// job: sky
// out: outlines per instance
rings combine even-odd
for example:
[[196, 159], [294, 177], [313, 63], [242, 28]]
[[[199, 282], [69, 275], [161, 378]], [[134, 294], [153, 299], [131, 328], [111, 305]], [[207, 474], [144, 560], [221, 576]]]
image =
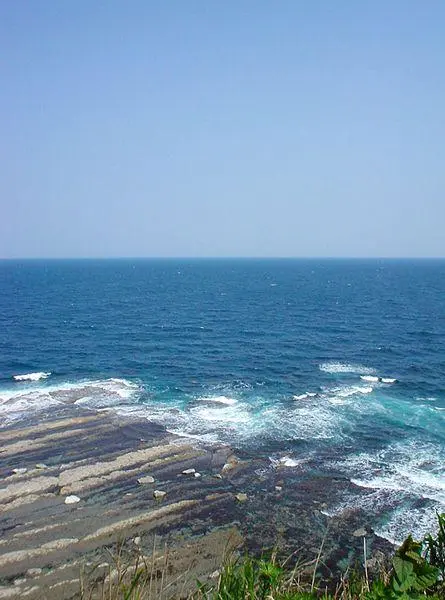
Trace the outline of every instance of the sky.
[[445, 3], [441, 0], [337, 0], [166, 0], [16, 0], [0, 4], [0, 257], [197, 257], [201, 256], [322, 257], [445, 257]]

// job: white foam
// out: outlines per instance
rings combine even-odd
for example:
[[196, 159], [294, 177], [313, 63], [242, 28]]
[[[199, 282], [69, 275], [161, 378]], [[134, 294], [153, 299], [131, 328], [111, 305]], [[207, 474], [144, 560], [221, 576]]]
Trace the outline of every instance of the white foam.
[[380, 380], [381, 379], [377, 376], [369, 375], [361, 375], [360, 377], [363, 381], [372, 382], [379, 382]]
[[334, 362], [326, 362], [319, 365], [319, 369], [325, 372], [334, 374], [339, 373], [366, 374], [370, 375], [375, 373], [375, 369], [366, 367], [361, 365], [357, 365], [348, 363]]
[[421, 539], [428, 533], [434, 534], [437, 529], [437, 513], [441, 513], [441, 507], [434, 504], [430, 506], [421, 508], [412, 508], [408, 511], [404, 510], [395, 510], [386, 524], [376, 528], [376, 534], [386, 539], [395, 545], [399, 545], [406, 539], [408, 535], [412, 535], [416, 539]]
[[51, 372], [36, 372], [32, 373], [19, 375], [13, 375], [12, 379], [13, 378], [16, 381], [39, 381], [39, 380], [48, 378], [51, 374]]
[[39, 411], [60, 404], [58, 400], [53, 398], [48, 394], [44, 392], [34, 391], [30, 391], [29, 393], [3, 394], [0, 397], [0, 416], [2, 420], [2, 425], [5, 426], [23, 417], [23, 415]]
[[342, 460], [334, 461], [335, 470], [343, 472], [356, 485], [369, 491], [365, 494], [353, 493], [335, 507], [328, 507], [331, 512], [341, 512], [348, 509], [357, 508], [377, 517], [382, 514], [389, 515], [386, 524], [377, 533], [390, 540], [400, 542], [410, 533], [418, 537], [430, 529], [435, 522], [435, 511], [445, 512], [445, 451], [440, 443], [423, 443], [414, 439], [391, 444], [382, 450], [371, 453], [364, 453]]
[[341, 396], [339, 397], [345, 398], [359, 394], [367, 394], [372, 393], [374, 387], [368, 386], [345, 386], [336, 390], [335, 391], [336, 395]]
[[445, 472], [441, 473], [435, 473], [426, 471], [416, 465], [414, 461], [408, 461], [408, 466], [395, 465], [391, 475], [388, 473], [382, 476], [369, 479], [351, 479], [352, 482], [362, 487], [374, 489], [409, 491], [411, 490], [424, 498], [439, 501], [445, 506]]
[[138, 384], [135, 383], [128, 380], [117, 378], [111, 378], [107, 380], [103, 380], [96, 382], [90, 382], [91, 387], [118, 395], [121, 399], [128, 399], [132, 397], [139, 388]]
[[242, 424], [251, 422], [251, 418], [248, 411], [242, 408], [230, 406], [224, 407], [216, 407], [200, 406], [198, 407], [194, 407], [189, 411], [196, 418], [206, 421], [214, 421], [224, 423]]
[[302, 400], [310, 398], [313, 398], [317, 396], [317, 393], [313, 392], [308, 392], [298, 395], [294, 395], [293, 398], [295, 400]]
[[381, 380], [382, 383], [388, 384], [392, 384], [397, 383], [397, 379], [393, 378], [386, 378], [382, 377]]
[[347, 403], [345, 399], [343, 398], [338, 398], [334, 397], [329, 399], [330, 404], [335, 405], [343, 405]]
[[103, 408], [117, 404], [134, 396], [139, 390], [139, 386], [131, 381], [121, 379], [109, 378], [111, 379], [74, 382], [68, 382], [57, 385], [45, 385], [39, 384], [37, 379], [31, 380], [31, 385], [26, 387], [26, 390], [9, 389], [0, 391], [0, 414], [3, 418], [5, 424], [22, 418], [28, 414], [62, 404], [77, 404], [86, 406], [90, 408]]
[[155, 399], [147, 400], [142, 404], [119, 404], [112, 409], [121, 414], [133, 414], [161, 424], [170, 432], [203, 440], [210, 440], [221, 443], [244, 444], [267, 437], [276, 440], [287, 439], [304, 439], [308, 440], [342, 438], [346, 431], [350, 431], [350, 425], [345, 416], [332, 407], [327, 400], [321, 396], [305, 402], [291, 404], [277, 400], [272, 404], [269, 398], [257, 397], [244, 400], [242, 396], [235, 400], [228, 389], [225, 395], [208, 395], [197, 398], [191, 398], [187, 404], [179, 397], [174, 404], [171, 399], [167, 402], [161, 402]]
[[372, 393], [374, 388], [370, 386], [358, 386], [354, 385], [350, 386], [345, 385], [340, 387], [330, 388], [326, 388], [325, 395], [329, 403], [333, 405], [342, 405], [349, 404], [354, 401], [354, 399], [360, 396]]
[[200, 399], [200, 400], [208, 402], [212, 402], [226, 405], [231, 406], [235, 405], [238, 401], [236, 399], [225, 396], [214, 396], [209, 397], [204, 397]]

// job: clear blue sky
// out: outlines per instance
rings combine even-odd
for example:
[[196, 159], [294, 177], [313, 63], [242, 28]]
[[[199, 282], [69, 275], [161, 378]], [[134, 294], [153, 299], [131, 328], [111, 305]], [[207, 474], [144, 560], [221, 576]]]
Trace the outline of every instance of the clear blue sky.
[[0, 257], [169, 256], [445, 256], [445, 2], [441, 0], [290, 0], [286, 1], [242, 0], [128, 0], [15, 0], [0, 2], [0, 161]]

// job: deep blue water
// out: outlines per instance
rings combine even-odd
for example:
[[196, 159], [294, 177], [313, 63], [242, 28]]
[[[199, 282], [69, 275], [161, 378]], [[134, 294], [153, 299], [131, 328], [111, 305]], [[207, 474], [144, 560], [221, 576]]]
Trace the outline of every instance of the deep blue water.
[[[281, 460], [301, 470], [309, 463], [329, 472], [343, 474], [369, 491], [366, 495], [350, 496], [328, 510], [333, 513], [358, 505], [375, 512], [380, 533], [398, 539], [410, 528], [420, 532], [429, 528], [435, 509], [445, 510], [445, 261], [337, 260], [238, 260], [0, 261], [0, 418], [4, 425], [54, 403], [70, 401], [98, 408], [109, 406], [123, 413], [136, 413], [165, 425], [169, 430], [209, 441], [221, 441], [272, 458], [271, 466]], [[40, 373], [52, 373], [38, 380], [14, 381], [13, 376]]]

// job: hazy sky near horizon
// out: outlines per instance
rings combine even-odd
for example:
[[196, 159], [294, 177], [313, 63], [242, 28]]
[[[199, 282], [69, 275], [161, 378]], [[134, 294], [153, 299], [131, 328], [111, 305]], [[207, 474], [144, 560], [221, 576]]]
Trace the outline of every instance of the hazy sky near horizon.
[[224, 256], [445, 256], [445, 4], [442, 0], [342, 1], [319, 0], [161, 1], [21, 0], [0, 3], [1, 154], [0, 193], [1, 202], [0, 257]]

